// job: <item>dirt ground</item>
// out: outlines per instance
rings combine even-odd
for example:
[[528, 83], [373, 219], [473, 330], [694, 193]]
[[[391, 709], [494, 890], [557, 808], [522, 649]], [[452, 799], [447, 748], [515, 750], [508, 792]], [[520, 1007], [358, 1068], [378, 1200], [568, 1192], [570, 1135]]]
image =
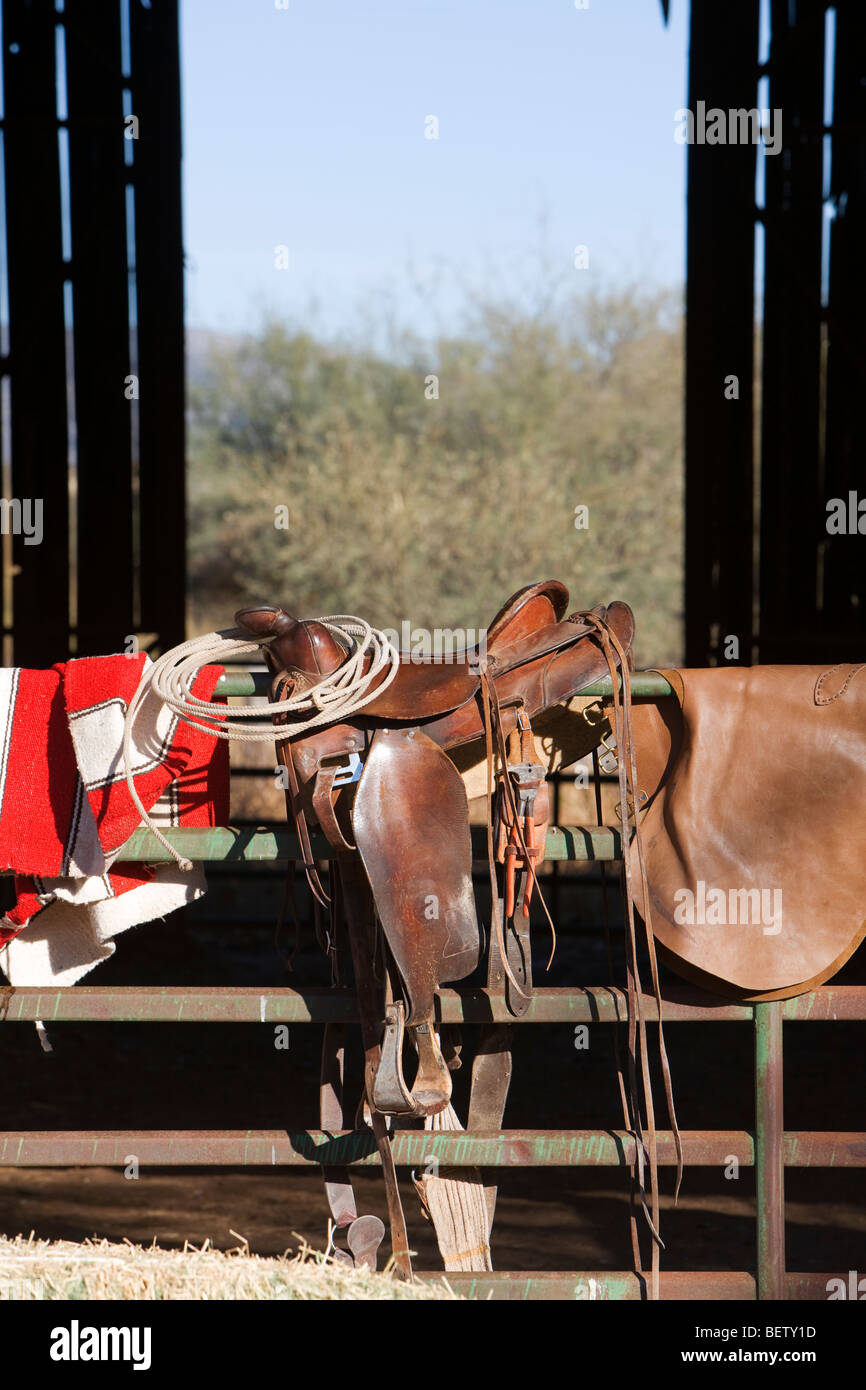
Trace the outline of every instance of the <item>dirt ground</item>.
[[[3, 1028], [3, 1129], [316, 1128], [319, 1028], [292, 1026], [289, 1051], [276, 1052], [270, 1025], [62, 1024], [49, 1028], [53, 1052], [44, 1055], [31, 1024]], [[260, 1255], [281, 1253], [303, 1239], [322, 1248], [328, 1215], [318, 1173], [252, 1169], [144, 1169], [136, 1181], [104, 1167], [67, 1170], [0, 1168], [0, 1232], [74, 1241], [93, 1236], [172, 1246], [208, 1239], [221, 1250], [236, 1246], [238, 1234]], [[93, 984], [265, 985], [326, 983], [323, 962], [310, 938], [303, 940], [291, 975], [275, 947], [273, 927], [281, 875], [265, 868], [239, 885], [216, 870], [208, 899], [187, 912], [127, 934], [114, 958], [89, 977]], [[493, 1239], [494, 1267], [513, 1270], [618, 1269], [630, 1267], [625, 1172], [609, 1169], [503, 1171]], [[514, 1079], [505, 1122], [508, 1127], [620, 1128], [609, 1026], [592, 1026], [588, 1051], [577, 1051], [569, 1025], [542, 1025], [518, 1029]], [[668, 1269], [754, 1269], [754, 1183], [750, 1169], [731, 1181], [715, 1170], [687, 1168], [678, 1208], [672, 1207], [673, 1172], [663, 1170], [665, 1263]], [[866, 1024], [786, 1024], [786, 1128], [865, 1130], [863, 1064]], [[681, 1128], [751, 1128], [753, 1112], [751, 1028], [748, 1024], [680, 1024], [666, 1030]], [[863, 1170], [787, 1170], [787, 1268], [801, 1271], [866, 1269], [866, 1206]], [[554, 967], [544, 975], [548, 941], [541, 926], [535, 931], [537, 984], [607, 984], [598, 888], [589, 882], [575, 892], [569, 872], [553, 895], [562, 930]], [[419, 1269], [441, 1268], [432, 1234], [407, 1175], [403, 1194]], [[385, 1214], [380, 1180], [372, 1173], [357, 1178], [359, 1209]], [[839, 983], [865, 982], [866, 962], [862, 952], [837, 979]], [[455, 1080], [455, 1108], [465, 1115], [468, 1066]], [[472, 1056], [475, 1029], [466, 1028], [464, 1056]], [[223, 921], [242, 908], [245, 926]], [[360, 1047], [351, 1062], [356, 1079], [360, 1069]]]

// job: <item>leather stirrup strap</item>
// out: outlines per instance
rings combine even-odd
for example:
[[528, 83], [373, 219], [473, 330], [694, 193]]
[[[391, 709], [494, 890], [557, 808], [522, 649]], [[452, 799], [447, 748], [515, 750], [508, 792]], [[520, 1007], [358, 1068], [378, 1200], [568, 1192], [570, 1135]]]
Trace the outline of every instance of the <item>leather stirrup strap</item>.
[[486, 826], [491, 898], [491, 927], [502, 968], [518, 995], [525, 998], [525, 994], [509, 965], [499, 907], [501, 901], [497, 884], [492, 802], [495, 757], [492, 726], [493, 710], [498, 708], [498, 704], [494, 705], [495, 696], [493, 683], [488, 676], [486, 661], [482, 661], [479, 665], [481, 687], [480, 692], [484, 724], [487, 772], [486, 785]]
[[382, 1167], [391, 1233], [391, 1245], [396, 1267], [402, 1277], [412, 1282], [413, 1276], [407, 1231], [387, 1124], [384, 1116], [376, 1109], [372, 1099], [380, 1057], [380, 991], [376, 984], [369, 947], [369, 937], [373, 911], [372, 895], [358, 856], [341, 853], [337, 859], [342, 884], [365, 1057], [365, 1085], [372, 1128]]
[[[610, 922], [607, 864], [602, 859], [599, 863], [600, 872], [602, 912], [608, 967], [608, 977], [613, 999], [617, 999]], [[614, 1061], [625, 1130], [630, 1131], [632, 1127], [626, 1077], [621, 1054], [619, 1024], [615, 1022], [613, 1030]], [[635, 1165], [630, 1166], [629, 1219], [633, 1264], [635, 1271], [641, 1276], [642, 1264], [636, 1210], [637, 1185], [635, 1175]], [[604, 825], [599, 762], [597, 749], [592, 749], [596, 820], [599, 827]]]
[[[627, 918], [626, 950], [628, 1003], [628, 1064], [631, 1129], [635, 1149], [637, 1194], [653, 1240], [650, 1298], [658, 1299], [658, 1251], [662, 1244], [658, 1229], [658, 1190], [656, 1134], [637, 953], [636, 930], [630, 889], [631, 883], [627, 841], [628, 831], [628, 789], [625, 745], [628, 734], [622, 706], [628, 699], [627, 670], [622, 671], [624, 701], [620, 701], [619, 680], [613, 648], [604, 624], [598, 620], [598, 635], [609, 666], [612, 687], [620, 801]], [[643, 1098], [646, 1109], [648, 1147], [645, 1151], [641, 1119], [640, 1092], [637, 1079], [637, 1051], [640, 1055]], [[649, 1157], [650, 1180], [650, 1207], [646, 1204], [645, 1153]]]
[[[538, 897], [551, 932], [551, 951], [548, 963], [548, 969], [552, 962], [556, 944], [556, 929], [541, 889], [535, 869], [535, 860], [526, 842], [517, 804], [514, 788], [510, 778], [504, 776], [501, 783], [506, 802], [508, 817], [515, 824], [516, 837], [520, 851], [527, 868], [527, 876], [538, 893]], [[495, 684], [488, 680], [487, 689], [493, 714], [493, 729], [496, 737], [499, 760], [504, 770], [507, 766], [507, 750], [502, 729], [501, 710]], [[541, 846], [541, 858], [545, 847]]]
[[[320, 1079], [320, 1126], [324, 1133], [339, 1134], [344, 1127], [343, 1086], [344, 1080], [345, 1028], [342, 1023], [326, 1023], [323, 1032]], [[323, 1174], [327, 1200], [335, 1226], [339, 1229], [347, 1228], [358, 1216], [355, 1197], [347, 1168], [324, 1165]]]
[[325, 766], [317, 770], [312, 798], [312, 807], [319, 825], [329, 842], [335, 849], [350, 853], [354, 852], [356, 847], [347, 842], [336, 818], [333, 797], [335, 778], [341, 769], [337, 766]]
[[290, 742], [277, 742], [277, 754], [287, 773], [286, 803], [296, 831], [301, 851], [302, 862], [311, 893], [323, 908], [328, 909], [330, 899], [322, 884], [312, 851], [312, 846], [301, 797]]
[[[617, 744], [623, 851], [622, 857], [628, 924], [627, 946], [629, 994], [629, 1070], [633, 1128], [637, 1161], [639, 1195], [653, 1239], [651, 1282], [651, 1298], [659, 1298], [659, 1250], [663, 1245], [658, 1230], [659, 1208], [657, 1146], [653, 1100], [637, 958], [628, 831], [628, 791], [630, 786], [633, 805], [637, 808], [637, 780], [631, 717], [630, 674], [624, 652], [615, 635], [602, 620], [597, 620], [598, 634], [610, 668]], [[682, 1143], [674, 1107], [669, 1065], [664, 1042], [661, 995], [641, 838], [635, 808], [635, 837], [640, 871], [645, 933], [658, 1014], [660, 1059], [663, 1073], [668, 1113], [677, 1153], [677, 1194], [682, 1174]], [[643, 1173], [643, 1146], [640, 1128], [640, 1112], [635, 1071], [635, 1032], [640, 1047], [642, 1088], [646, 1112], [649, 1149], [652, 1214], [647, 1210]], [[622, 681], [622, 700], [619, 691], [614, 652], [619, 656]]]
[[637, 850], [641, 887], [642, 915], [645, 927], [648, 955], [657, 1007], [660, 1058], [666, 1096], [666, 1101], [678, 1159], [675, 1199], [678, 1195], [682, 1179], [683, 1167], [682, 1139], [676, 1117], [671, 1076], [664, 1037], [660, 986], [647, 876], [642, 837], [638, 821], [638, 795], [636, 763], [631, 715], [630, 674], [621, 648], [615, 634], [610, 632], [611, 641], [620, 655], [623, 674], [623, 688], [625, 700], [626, 734], [625, 752], [628, 759], [628, 776], [631, 786], [635, 820], [634, 842]]

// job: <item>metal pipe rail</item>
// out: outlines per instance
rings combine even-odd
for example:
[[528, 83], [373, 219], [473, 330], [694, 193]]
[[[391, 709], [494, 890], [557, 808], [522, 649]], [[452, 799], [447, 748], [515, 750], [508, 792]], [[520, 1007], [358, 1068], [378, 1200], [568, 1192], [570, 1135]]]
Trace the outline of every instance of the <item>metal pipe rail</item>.
[[[266, 669], [249, 669], [242, 667], [227, 666], [217, 683], [214, 696], [247, 697], [255, 695], [267, 697], [273, 678]], [[653, 671], [640, 671], [633, 674], [631, 680], [631, 693], [634, 698], [659, 698], [673, 693], [670, 685], [663, 676]], [[587, 686], [581, 691], [581, 695], [596, 696], [609, 695], [612, 691], [611, 678], [607, 676]], [[263, 716], [268, 713], [263, 706]]]

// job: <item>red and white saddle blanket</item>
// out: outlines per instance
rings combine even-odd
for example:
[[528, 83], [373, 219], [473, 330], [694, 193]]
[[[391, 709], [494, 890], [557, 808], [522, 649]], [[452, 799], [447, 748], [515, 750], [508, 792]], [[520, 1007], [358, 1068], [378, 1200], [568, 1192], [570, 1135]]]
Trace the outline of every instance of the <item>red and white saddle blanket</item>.
[[[125, 711], [151, 660], [143, 653], [75, 659], [47, 670], [0, 668], [0, 869], [14, 871], [18, 902], [0, 921], [0, 965], [11, 985], [71, 985], [115, 951], [113, 938], [130, 927], [162, 916], [203, 895], [207, 886], [201, 869], [183, 872], [176, 863], [153, 865], [119, 862], [117, 854], [141, 821], [126, 784], [122, 745]], [[136, 791], [158, 827], [204, 827], [227, 823], [229, 775], [226, 743], [178, 719], [156, 695], [147, 695], [135, 723], [131, 759]], [[206, 665], [196, 676], [192, 692], [201, 699], [210, 698], [223, 668]]]

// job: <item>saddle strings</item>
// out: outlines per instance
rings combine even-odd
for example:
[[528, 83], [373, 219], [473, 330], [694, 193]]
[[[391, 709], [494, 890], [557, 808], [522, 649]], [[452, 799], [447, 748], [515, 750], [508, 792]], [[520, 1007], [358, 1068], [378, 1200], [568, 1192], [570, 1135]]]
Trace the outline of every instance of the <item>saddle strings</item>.
[[[126, 710], [121, 754], [128, 791], [145, 825], [184, 871], [191, 869], [193, 864], [171, 845], [144, 807], [134, 783], [132, 759], [132, 733], [145, 699], [152, 694], [185, 723], [222, 739], [241, 742], [275, 742], [348, 717], [362, 709], [387, 688], [397, 676], [401, 655], [384, 633], [354, 615], [335, 615], [318, 619], [338, 640], [348, 644], [347, 661], [309, 688], [264, 707], [256, 705], [234, 706], [230, 714], [191, 694], [191, 686], [198, 671], [207, 664], [221, 664], [232, 657], [249, 656], [274, 641], [274, 637], [252, 640], [237, 628], [211, 632], [170, 649], [147, 668]], [[275, 727], [272, 721], [274, 714], [284, 714], [288, 721]], [[243, 720], [268, 720], [253, 729]], [[369, 655], [369, 668], [363, 668]]]
[[[627, 794], [630, 785], [635, 819], [634, 841], [637, 852], [641, 892], [641, 910], [658, 1019], [659, 1051], [667, 1108], [677, 1156], [676, 1202], [679, 1193], [683, 1169], [682, 1141], [676, 1117], [669, 1063], [664, 1039], [661, 995], [643, 848], [638, 822], [637, 778], [631, 715], [630, 675], [626, 656], [614, 632], [594, 614], [587, 617], [595, 625], [610, 669], [613, 698], [623, 842], [623, 868], [627, 915], [627, 968], [629, 991], [629, 1086], [636, 1160], [639, 1199], [653, 1239], [652, 1260], [652, 1299], [659, 1298], [659, 1247], [664, 1248], [658, 1231], [659, 1207], [656, 1130], [636, 946], [630, 852], [626, 841], [628, 821]], [[647, 1208], [644, 1181], [643, 1142], [640, 1126], [640, 1109], [637, 1088], [635, 1046], [635, 1032], [640, 1041], [642, 1087], [646, 1109], [650, 1164], [652, 1216]], [[622, 680], [621, 700], [614, 652], [618, 656]]]

